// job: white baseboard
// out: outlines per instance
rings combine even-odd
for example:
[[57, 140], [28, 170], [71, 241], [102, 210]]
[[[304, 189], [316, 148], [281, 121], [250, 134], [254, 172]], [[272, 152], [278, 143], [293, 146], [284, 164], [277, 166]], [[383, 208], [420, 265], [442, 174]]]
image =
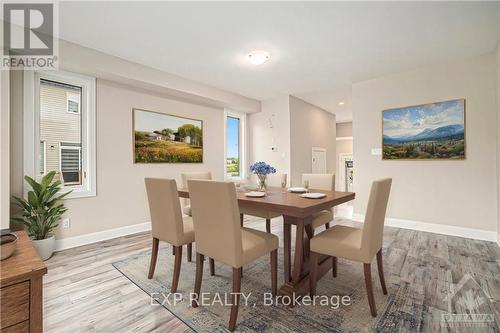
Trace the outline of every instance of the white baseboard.
[[[448, 225], [444, 225], [400, 219], [390, 218], [386, 218], [385, 226], [388, 226], [429, 232], [441, 234], [496, 242], [500, 247], [500, 241], [495, 231], [488, 231], [477, 229], [467, 228]], [[152, 230], [151, 229], [151, 222], [137, 224], [83, 235], [56, 240], [56, 247], [55, 251], [59, 251], [115, 238]], [[364, 222], [364, 214], [353, 214], [352, 220], [359, 222]]]
[[[490, 231], [456, 226], [430, 223], [393, 218], [386, 218], [385, 225], [388, 226], [414, 230], [461, 237], [487, 241], [498, 242], [496, 231]], [[364, 214], [353, 214], [353, 221], [364, 222]]]
[[128, 226], [111, 229], [93, 233], [72, 237], [56, 240], [56, 247], [55, 251], [59, 251], [80, 246], [98, 242], [124, 236], [130, 235], [151, 230], [151, 225], [150, 221], [145, 223], [137, 224]]

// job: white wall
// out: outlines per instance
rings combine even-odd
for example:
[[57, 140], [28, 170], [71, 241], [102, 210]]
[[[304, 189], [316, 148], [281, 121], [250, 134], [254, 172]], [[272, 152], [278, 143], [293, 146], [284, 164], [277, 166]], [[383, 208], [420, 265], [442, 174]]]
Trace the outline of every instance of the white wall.
[[[64, 201], [69, 210], [66, 216], [71, 219], [71, 228], [62, 230], [59, 226], [56, 235], [58, 239], [142, 223], [150, 221], [144, 182], [145, 177], [175, 178], [180, 185], [180, 172], [194, 172], [211, 170], [215, 179], [223, 180], [224, 144], [223, 140], [224, 116], [223, 110], [177, 101], [105, 80], [97, 80], [97, 197], [73, 199]], [[133, 107], [167, 113], [203, 120], [204, 129], [204, 162], [200, 164], [134, 164], [132, 146], [132, 111]], [[11, 189], [15, 193], [22, 194], [22, 186]], [[13, 166], [22, 170], [22, 165]]]
[[[58, 239], [87, 234], [150, 221], [144, 185], [144, 177], [175, 177], [180, 183], [180, 172], [211, 170], [216, 179], [223, 179], [225, 161], [224, 152], [224, 118], [223, 107], [228, 107], [234, 110], [250, 112], [260, 111], [260, 102], [252, 99], [186, 79], [60, 40], [60, 69], [97, 77], [97, 197], [72, 199], [65, 202], [69, 210], [67, 215], [71, 220], [71, 229], [59, 229], [55, 232]], [[134, 164], [132, 157], [132, 107], [135, 107], [204, 120], [204, 164]], [[10, 130], [10, 194], [23, 196], [23, 71], [16, 71], [10, 81], [10, 115], [11, 119]], [[16, 209], [12, 207], [10, 212], [15, 213]]]
[[[364, 214], [372, 180], [383, 177], [393, 177], [393, 183], [387, 217], [478, 229], [496, 232], [497, 216], [497, 201], [496, 138], [497, 133], [495, 102], [495, 56], [490, 54], [465, 61], [445, 63], [429, 67], [353, 84], [353, 127], [355, 166], [355, 188], [356, 194], [355, 213]], [[371, 156], [371, 148], [381, 148], [382, 110], [390, 108], [454, 99], [466, 98], [466, 159], [459, 161], [383, 161], [380, 156]]]
[[336, 169], [336, 122], [335, 115], [296, 97], [290, 95], [290, 144], [291, 150], [290, 154], [291, 166], [291, 184], [299, 187], [302, 183], [301, 178], [303, 173], [311, 173], [312, 169], [312, 147], [326, 148], [327, 168], [327, 173], [335, 173]]
[[[23, 191], [24, 174], [23, 165], [24, 156], [23, 153], [23, 144], [24, 140], [23, 135], [23, 71], [19, 70], [11, 70], [10, 85], [10, 156], [10, 195], [23, 196]], [[19, 211], [16, 205], [11, 204], [11, 215], [17, 214]]]
[[149, 91], [154, 91], [193, 103], [222, 108], [227, 108], [242, 112], [260, 112], [260, 101], [220, 89], [146, 66], [135, 63], [69, 42], [59, 39], [59, 68], [64, 70], [82, 73], [92, 76], [143, 88]]
[[0, 100], [0, 229], [5, 229], [9, 228], [10, 193], [9, 172], [10, 165], [9, 164], [10, 159], [9, 152], [9, 125], [10, 127], [9, 107], [10, 91], [9, 93], [10, 77], [10, 71], [6, 70], [0, 70], [0, 93], [1, 91]]
[[[302, 173], [311, 173], [311, 167], [312, 147], [322, 147], [327, 149], [327, 168], [329, 172], [336, 172], [336, 143], [335, 136], [336, 130], [335, 115], [294, 96], [287, 95], [274, 99], [261, 102], [262, 112], [249, 114], [248, 121], [250, 149], [249, 157], [250, 163], [258, 161], [264, 161], [274, 166], [281, 173], [287, 173], [289, 177], [288, 185], [300, 186]], [[276, 151], [271, 151], [271, 146], [276, 147]]]
[[[289, 96], [288, 95], [273, 99], [261, 102], [261, 112], [249, 114], [248, 117], [249, 164], [259, 161], [264, 161], [275, 167], [279, 173], [283, 173], [290, 174], [290, 124], [289, 101]], [[271, 151], [271, 146], [276, 146], [276, 151]]]
[[500, 246], [500, 41], [497, 46], [496, 52], [497, 70], [497, 129], [497, 208], [498, 213], [497, 234], [497, 242]]

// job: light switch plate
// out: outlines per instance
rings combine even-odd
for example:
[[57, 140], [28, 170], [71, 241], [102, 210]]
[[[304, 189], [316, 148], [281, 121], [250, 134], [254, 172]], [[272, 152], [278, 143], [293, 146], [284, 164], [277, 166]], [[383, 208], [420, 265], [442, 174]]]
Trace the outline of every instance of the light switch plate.
[[372, 148], [371, 150], [371, 154], [374, 155], [382, 155], [382, 149], [380, 148]]
[[63, 218], [62, 224], [62, 228], [65, 229], [69, 229], [71, 225], [71, 222], [69, 218], [65, 218], [64, 220]]

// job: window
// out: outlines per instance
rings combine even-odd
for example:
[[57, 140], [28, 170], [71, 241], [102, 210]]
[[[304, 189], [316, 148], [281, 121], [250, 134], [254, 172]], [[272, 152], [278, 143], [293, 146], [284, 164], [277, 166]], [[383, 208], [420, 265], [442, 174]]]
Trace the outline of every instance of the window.
[[82, 181], [81, 176], [81, 143], [60, 143], [60, 166], [62, 181], [66, 186], [71, 185], [80, 185]]
[[67, 92], [66, 94], [67, 106], [67, 112], [70, 113], [76, 114], [80, 114], [80, 103], [81, 95], [79, 92], [75, 93], [71, 92]]
[[[28, 160], [32, 155], [33, 163], [25, 164], [25, 174], [35, 174], [42, 175], [52, 171], [56, 171], [56, 178], [62, 182], [64, 191], [73, 191], [67, 198], [91, 196], [96, 195], [95, 149], [95, 79], [81, 75], [59, 71], [39, 72], [26, 71], [24, 92], [25, 98], [25, 153]], [[32, 142], [40, 142], [39, 146], [30, 144]]]
[[225, 122], [225, 131], [226, 145], [225, 149], [226, 153], [226, 179], [239, 179], [244, 178], [244, 169], [242, 168], [244, 164], [244, 150], [243, 141], [244, 116], [239, 114], [230, 113], [226, 113]]
[[46, 164], [45, 158], [46, 154], [46, 142], [44, 141], [40, 141], [39, 152], [39, 163], [40, 161], [39, 169], [39, 173], [40, 175], [44, 175], [45, 174]]

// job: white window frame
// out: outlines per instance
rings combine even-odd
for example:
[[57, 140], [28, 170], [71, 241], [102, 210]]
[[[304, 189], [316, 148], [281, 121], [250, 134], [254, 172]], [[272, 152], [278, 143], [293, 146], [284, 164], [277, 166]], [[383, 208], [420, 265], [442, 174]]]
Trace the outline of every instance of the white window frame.
[[[23, 104], [24, 114], [24, 174], [32, 176], [39, 175], [39, 150], [40, 134], [39, 91], [40, 79], [45, 79], [53, 81], [65, 83], [81, 87], [82, 91], [80, 107], [80, 112], [82, 128], [81, 141], [82, 156], [81, 160], [82, 180], [82, 184], [73, 186], [64, 186], [61, 190], [62, 193], [72, 191], [65, 199], [69, 199], [96, 196], [96, 88], [96, 78], [79, 74], [61, 71], [24, 71], [24, 99]], [[24, 194], [27, 195], [29, 188], [25, 183]]]
[[[43, 155], [44, 159], [43, 164], [43, 170], [38, 170], [38, 174], [40, 175], [44, 175], [47, 168], [47, 158], [46, 154], [47, 152], [46, 145], [46, 141], [44, 140], [40, 140], [40, 144], [41, 142], [43, 145]], [[39, 154], [38, 156], [40, 156]]]
[[[67, 113], [76, 115], [80, 115], [81, 111], [81, 102], [78, 98], [74, 98], [74, 97], [79, 95], [77, 93], [67, 92], [66, 93], [66, 111]], [[75, 102], [79, 105], [78, 106], [77, 112], [73, 112], [69, 111], [69, 103], [70, 101]]]
[[[246, 163], [247, 159], [246, 154], [247, 154], [246, 121], [246, 114], [232, 111], [225, 109], [224, 112], [224, 179], [234, 181], [242, 181], [246, 180], [247, 174], [247, 170]], [[237, 118], [240, 120], [239, 125], [240, 125], [239, 136], [239, 155], [240, 159], [239, 163], [240, 171], [240, 175], [237, 177], [229, 177], [227, 174], [227, 117]]]
[[[79, 153], [79, 168], [81, 171], [82, 167], [82, 153], [81, 144], [80, 146], [76, 146], [66, 145], [67, 144], [74, 144], [76, 142], [70, 142], [66, 141], [64, 142], [60, 142], [59, 145], [59, 170], [61, 174], [61, 177], [63, 177], [62, 162], [62, 151], [63, 149], [70, 150], [77, 150]], [[65, 182], [65, 184], [74, 185], [73, 183]], [[83, 171], [82, 173], [82, 183], [83, 181]], [[79, 185], [81, 184], [76, 184]]]

